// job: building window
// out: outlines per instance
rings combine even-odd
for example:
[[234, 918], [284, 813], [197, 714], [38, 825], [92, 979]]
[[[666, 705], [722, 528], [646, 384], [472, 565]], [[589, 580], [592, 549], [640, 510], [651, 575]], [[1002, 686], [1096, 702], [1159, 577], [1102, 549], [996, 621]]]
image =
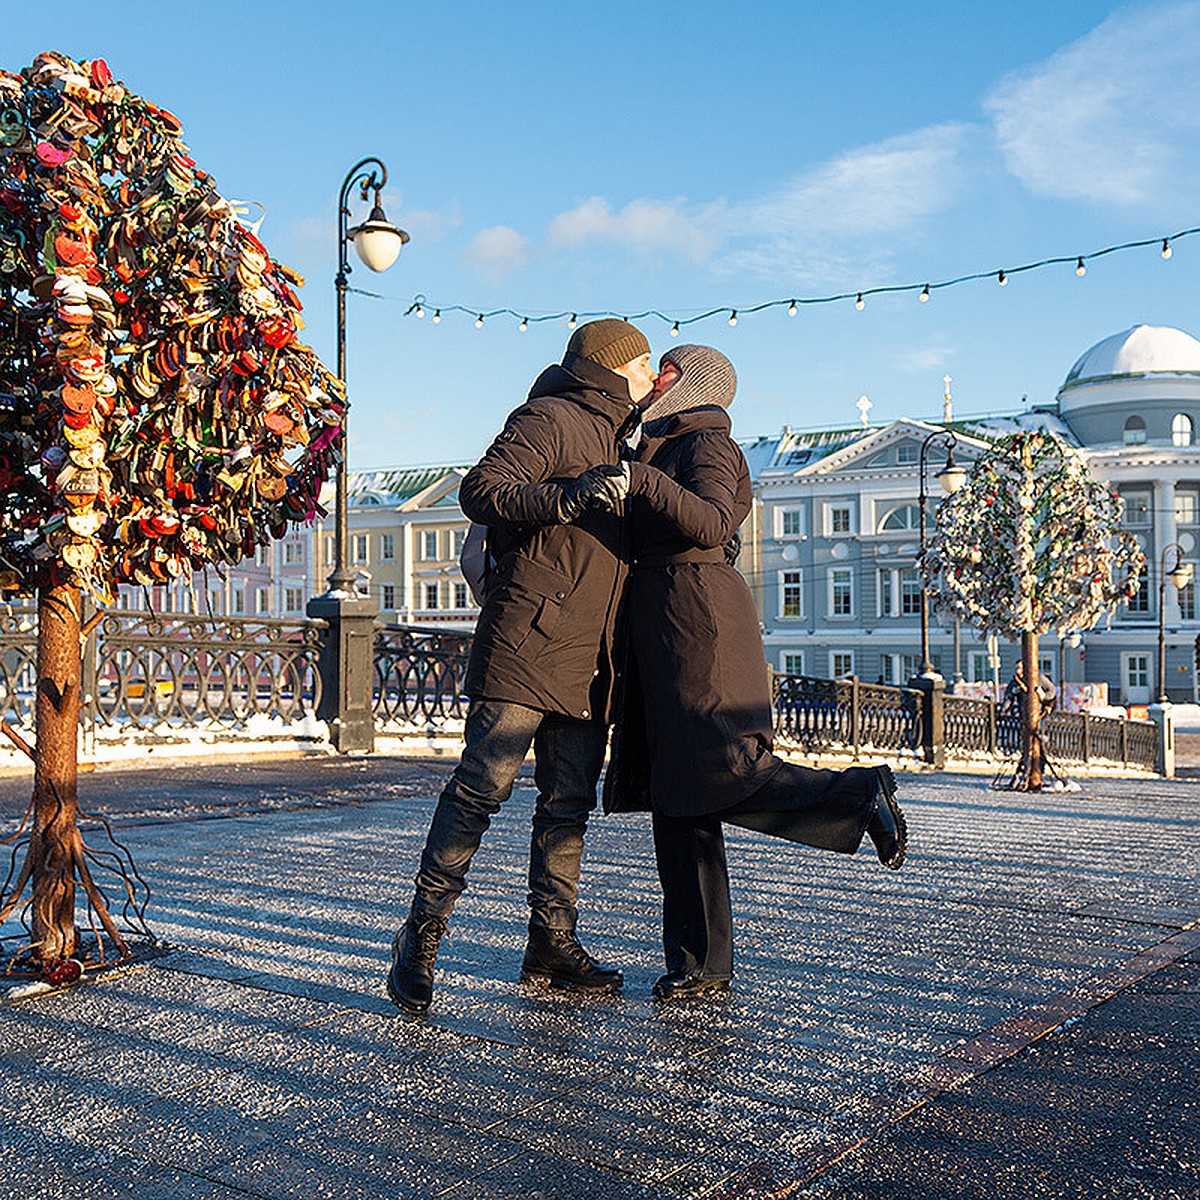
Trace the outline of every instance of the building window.
[[853, 593], [853, 576], [850, 568], [835, 568], [829, 573], [830, 589], [830, 599], [829, 612], [832, 617], [854, 616]]
[[1183, 413], [1176, 413], [1172, 420], [1172, 442], [1174, 446], [1185, 447], [1193, 444], [1194, 436], [1194, 426], [1192, 418], [1188, 415]]
[[302, 610], [303, 604], [303, 593], [300, 587], [289, 586], [284, 588], [284, 595], [285, 611], [289, 613], [298, 613]]
[[967, 672], [966, 677], [968, 682], [985, 682], [992, 678], [991, 669], [989, 664], [987, 651], [968, 651], [967, 656]]
[[840, 536], [849, 535], [854, 532], [853, 509], [851, 505], [843, 504], [829, 505], [826, 509], [827, 536]]
[[353, 557], [352, 561], [355, 563], [368, 563], [368, 535], [364, 534], [355, 534], [353, 537]]
[[303, 561], [302, 548], [300, 542], [293, 540], [286, 540], [283, 546], [283, 560], [285, 565], [296, 565]]
[[1193, 581], [1177, 592], [1181, 619], [1187, 621], [1194, 621], [1196, 617], [1196, 604], [1195, 585]]
[[803, 536], [803, 510], [798, 508], [776, 508], [776, 536], [780, 538], [797, 538]]
[[269, 544], [267, 545], [261, 545], [257, 547], [255, 555], [255, 563], [259, 566], [270, 566], [271, 562], [271, 548]]
[[890, 685], [903, 686], [916, 674], [918, 665], [916, 656], [909, 654], [884, 654], [881, 659], [883, 682]]
[[921, 601], [922, 587], [919, 573], [914, 567], [900, 571], [900, 607], [902, 615], [919, 615], [921, 608]]
[[452, 531], [452, 553], [451, 557], [457, 560], [461, 557], [463, 547], [467, 534], [467, 530], [463, 528], [457, 528]]
[[803, 675], [803, 653], [798, 651], [785, 651], [780, 653], [780, 669], [782, 673], [789, 675]]
[[329, 566], [334, 565], [336, 556], [336, 534], [329, 534], [324, 537], [324, 565]]
[[260, 587], [255, 590], [255, 613], [259, 615], [269, 614], [270, 610], [270, 593], [268, 588]]
[[1130, 690], [1140, 690], [1149, 688], [1149, 655], [1143, 654], [1128, 654], [1123, 656], [1125, 660], [1125, 670], [1124, 675], [1126, 688]]
[[801, 572], [797, 570], [780, 572], [780, 617], [803, 617], [801, 577]]
[[918, 530], [920, 525], [919, 507], [915, 505], [905, 505], [891, 510], [885, 515], [879, 524], [879, 532], [896, 532]]
[[425, 561], [436, 561], [438, 557], [438, 530], [423, 530], [421, 534], [421, 559]]
[[854, 652], [832, 652], [830, 657], [832, 678], [837, 679], [846, 678], [854, 675]]
[[393, 611], [396, 607], [395, 599], [396, 595], [396, 589], [394, 584], [383, 584], [381, 594], [381, 606], [384, 610]]
[[236, 615], [244, 615], [246, 610], [245, 599], [245, 592], [243, 588], [239, 587], [232, 590], [232, 612]]
[[1144, 571], [1139, 580], [1138, 589], [1127, 605], [1127, 611], [1131, 614], [1148, 614], [1150, 610], [1150, 599], [1147, 575]]
[[1124, 425], [1124, 445], [1139, 445], [1145, 443], [1147, 437], [1146, 424], [1143, 418], [1137, 415], [1128, 417]]
[[218, 590], [210, 590], [208, 593], [208, 599], [209, 613], [215, 615], [221, 612], [222, 593]]
[[464, 582], [455, 582], [453, 586], [453, 607], [456, 609], [465, 609], [469, 607], [469, 600], [467, 584]]
[[1180, 526], [1193, 526], [1197, 524], [1200, 517], [1200, 494], [1193, 490], [1177, 490], [1175, 494], [1175, 523]]
[[380, 551], [381, 561], [386, 562], [393, 562], [395, 559], [395, 539], [393, 534], [389, 533], [385, 533], [380, 535]]
[[1124, 503], [1124, 522], [1126, 526], [1137, 527], [1149, 526], [1151, 522], [1150, 494], [1146, 492], [1122, 492], [1122, 499]]
[[897, 445], [895, 459], [897, 465], [913, 465], [919, 462], [919, 448], [916, 444], [909, 442]]
[[425, 610], [437, 610], [439, 607], [439, 588], [437, 583], [424, 583]]

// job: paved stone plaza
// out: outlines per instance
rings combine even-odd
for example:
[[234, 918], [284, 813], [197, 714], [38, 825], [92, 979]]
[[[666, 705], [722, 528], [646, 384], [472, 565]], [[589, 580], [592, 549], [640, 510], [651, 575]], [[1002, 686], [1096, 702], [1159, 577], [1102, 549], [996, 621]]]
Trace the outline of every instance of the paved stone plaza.
[[[655, 1005], [649, 991], [659, 969], [657, 889], [646, 819], [596, 817], [585, 867], [582, 936], [593, 952], [625, 969], [623, 996], [580, 1001], [519, 986], [530, 775], [489, 833], [441, 954], [434, 1008], [423, 1022], [400, 1017], [382, 995], [382, 977], [444, 763], [317, 759], [290, 763], [98, 774], [83, 781], [83, 807], [109, 816], [155, 892], [149, 916], [172, 953], [76, 990], [0, 1006], [0, 1196], [437, 1197], [464, 1200], [679, 1197], [1170, 1196], [1195, 1195], [1197, 1106], [1159, 1103], [1154, 1145], [1112, 1139], [1103, 1155], [1075, 1154], [1073, 1190], [1063, 1191], [1045, 1162], [1046, 1144], [1086, 1118], [1088, 1088], [1053, 1086], [1052, 1074], [1079, 1053], [1079, 1034], [1114, 1054], [1122, 1030], [1135, 1048], [1143, 1010], [1161, 1027], [1148, 1070], [1103, 1071], [1109, 1126], [1154, 1116], [1157, 1089], [1189, 1096], [1197, 1058], [1196, 1004], [1200, 906], [1200, 788], [1189, 782], [1082, 780], [1083, 791], [1030, 796], [988, 790], [986, 777], [905, 774], [900, 785], [914, 840], [903, 872], [886, 872], [868, 851], [848, 860], [729, 830], [737, 925], [737, 977], [731, 998], [695, 1007]], [[1036, 1116], [1025, 1151], [1016, 1136], [981, 1152], [980, 1129]], [[0, 815], [15, 828], [26, 785], [0, 783]]]

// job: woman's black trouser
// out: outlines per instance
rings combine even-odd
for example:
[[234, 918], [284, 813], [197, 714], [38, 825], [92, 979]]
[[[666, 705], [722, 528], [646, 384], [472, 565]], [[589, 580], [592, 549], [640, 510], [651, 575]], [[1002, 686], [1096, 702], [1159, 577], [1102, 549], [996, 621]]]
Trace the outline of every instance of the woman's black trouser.
[[850, 854], [856, 852], [875, 807], [879, 784], [873, 768], [850, 768], [844, 771], [816, 770], [781, 761], [764, 784], [738, 805], [705, 815], [673, 817], [654, 811], [653, 830], [658, 871], [663, 892], [663, 941], [667, 972], [685, 972], [705, 978], [728, 979], [732, 974], [732, 914], [722, 821], [810, 846]]

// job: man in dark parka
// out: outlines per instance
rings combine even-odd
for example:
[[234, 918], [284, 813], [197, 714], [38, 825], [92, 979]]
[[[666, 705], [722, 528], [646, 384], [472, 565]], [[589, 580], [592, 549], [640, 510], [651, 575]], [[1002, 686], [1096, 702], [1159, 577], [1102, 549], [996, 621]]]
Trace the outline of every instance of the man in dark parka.
[[465, 691], [471, 698], [462, 759], [439, 799], [422, 856], [410, 912], [394, 941], [387, 993], [400, 1008], [420, 1015], [430, 1006], [436, 950], [483, 834], [510, 791], [532, 743], [538, 793], [533, 821], [529, 873], [530, 934], [520, 977], [574, 990], [607, 991], [621, 986], [621, 973], [595, 964], [576, 937], [576, 902], [584, 833], [604, 758], [614, 671], [614, 627], [625, 575], [621, 521], [615, 511], [628, 486], [628, 472], [620, 468], [622, 441], [637, 423], [637, 404], [649, 394], [655, 378], [645, 335], [624, 321], [612, 319], [586, 323], [571, 338], [561, 365], [547, 368], [460, 488], [460, 503], [468, 519], [487, 526], [492, 565], [470, 655]]

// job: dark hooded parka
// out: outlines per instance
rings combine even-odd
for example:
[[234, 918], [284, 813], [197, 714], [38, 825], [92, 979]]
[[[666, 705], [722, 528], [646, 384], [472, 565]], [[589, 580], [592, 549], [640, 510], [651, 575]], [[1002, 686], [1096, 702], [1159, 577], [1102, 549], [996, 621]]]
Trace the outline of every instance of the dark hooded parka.
[[592, 507], [571, 524], [559, 520], [561, 486], [596, 465], [619, 463], [624, 437], [637, 420], [626, 379], [591, 360], [569, 353], [561, 366], [549, 366], [535, 381], [526, 403], [514, 411], [481, 460], [467, 474], [460, 487], [460, 504], [468, 519], [489, 526], [489, 544], [494, 561], [471, 649], [465, 692], [474, 699], [499, 700], [586, 720], [607, 720], [613, 680], [613, 634], [625, 570], [622, 520], [616, 514]]
[[628, 509], [633, 548], [622, 627], [629, 642], [629, 678], [606, 783], [605, 808], [616, 811], [652, 807], [670, 817], [715, 813], [741, 803], [765, 783], [781, 764], [772, 754], [772, 703], [758, 616], [748, 587], [740, 573], [726, 562], [724, 548], [750, 510], [753, 495], [744, 454], [730, 436], [730, 419], [721, 406], [691, 408], [647, 424], [633, 464]]

